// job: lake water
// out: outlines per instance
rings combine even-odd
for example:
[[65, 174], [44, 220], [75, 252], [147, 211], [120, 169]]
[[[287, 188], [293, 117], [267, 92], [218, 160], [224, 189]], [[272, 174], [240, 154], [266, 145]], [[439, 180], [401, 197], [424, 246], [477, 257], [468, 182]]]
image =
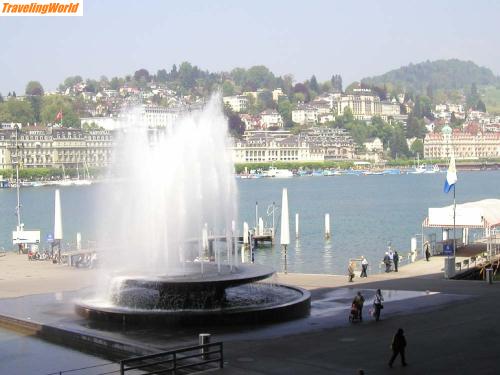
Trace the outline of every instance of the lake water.
[[[270, 179], [238, 180], [239, 196], [239, 217], [238, 228], [242, 228], [242, 222], [246, 221], [253, 227], [255, 220], [255, 202], [259, 202], [259, 213], [269, 225], [273, 219], [265, 213], [274, 200], [278, 208], [276, 215], [276, 225], [279, 230], [281, 196], [283, 187], [288, 187], [291, 242], [287, 254], [287, 267], [289, 272], [345, 274], [348, 259], [364, 255], [373, 266], [372, 272], [378, 272], [378, 265], [389, 242], [402, 253], [407, 253], [410, 246], [410, 238], [421, 232], [421, 225], [427, 213], [428, 207], [438, 207], [452, 204], [452, 193], [443, 193], [445, 173], [414, 175], [391, 175], [315, 177], [303, 177], [287, 179]], [[88, 186], [60, 187], [63, 215], [64, 243], [76, 243], [76, 232], [82, 232], [83, 244], [96, 239], [98, 216], [97, 198], [102, 189], [112, 188], [111, 184], [102, 183]], [[21, 188], [22, 216], [26, 230], [37, 229], [42, 231], [43, 246], [48, 247], [45, 241], [46, 235], [53, 232], [54, 187]], [[500, 171], [460, 171], [456, 195], [459, 203], [489, 198], [500, 198]], [[16, 224], [15, 208], [16, 198], [15, 189], [0, 189], [0, 247], [12, 250], [11, 233]], [[255, 253], [255, 262], [273, 265], [278, 271], [284, 268], [283, 255], [277, 242], [274, 247], [259, 247]], [[330, 213], [332, 239], [324, 241], [324, 213]], [[300, 240], [295, 242], [295, 212], [300, 214]]]

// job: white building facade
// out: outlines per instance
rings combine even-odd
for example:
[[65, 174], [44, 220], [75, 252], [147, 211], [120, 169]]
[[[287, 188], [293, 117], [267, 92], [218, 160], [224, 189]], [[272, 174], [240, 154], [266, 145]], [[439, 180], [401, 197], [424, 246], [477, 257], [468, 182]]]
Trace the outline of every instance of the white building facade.
[[493, 158], [500, 158], [500, 133], [481, 133], [473, 134], [461, 132], [452, 132], [451, 127], [445, 126], [441, 133], [431, 133], [427, 134], [424, 140], [424, 157], [429, 159], [445, 159], [450, 158], [453, 154], [456, 159], [469, 160], [473, 160]]

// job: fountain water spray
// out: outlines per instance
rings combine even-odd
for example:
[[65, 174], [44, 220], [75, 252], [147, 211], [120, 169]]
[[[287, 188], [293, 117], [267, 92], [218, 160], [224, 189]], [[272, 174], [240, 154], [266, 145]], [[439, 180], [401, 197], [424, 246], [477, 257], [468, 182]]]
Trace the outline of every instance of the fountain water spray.
[[[301, 316], [309, 313], [310, 297], [308, 292], [291, 287], [247, 284], [270, 277], [275, 271], [268, 266], [239, 263], [235, 242], [237, 209], [237, 193], [226, 120], [222, 112], [220, 97], [214, 97], [202, 111], [189, 113], [168, 129], [149, 129], [140, 121], [141, 115], [136, 111], [129, 113], [115, 153], [113, 183], [108, 184], [102, 203], [102, 232], [101, 243], [104, 273], [107, 277], [104, 295], [77, 303], [76, 308], [79, 314], [94, 320], [118, 321], [122, 324], [139, 322], [147, 324], [180, 320], [217, 319], [231, 319], [235, 316], [245, 316], [244, 322], [251, 316], [255, 319], [283, 319]], [[216, 256], [215, 262], [211, 260], [212, 250]], [[279, 315], [276, 310], [289, 312]]]

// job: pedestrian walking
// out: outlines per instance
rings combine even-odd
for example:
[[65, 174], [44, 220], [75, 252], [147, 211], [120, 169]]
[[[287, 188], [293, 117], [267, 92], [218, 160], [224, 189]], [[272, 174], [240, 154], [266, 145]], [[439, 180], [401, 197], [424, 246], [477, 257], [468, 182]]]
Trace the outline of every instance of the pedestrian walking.
[[429, 243], [427, 240], [424, 246], [425, 248], [425, 253], [426, 261], [429, 261], [430, 256], [431, 256]]
[[398, 271], [399, 255], [397, 251], [398, 250], [395, 250], [393, 256], [394, 268], [395, 272], [399, 272]]
[[354, 299], [352, 305], [353, 303], [356, 307], [358, 312], [358, 317], [361, 322], [362, 320], [362, 312], [365, 299], [364, 298], [361, 293], [361, 292], [358, 291], [357, 294]]
[[377, 322], [378, 321], [380, 320], [381, 309], [383, 309], [383, 305], [382, 303], [384, 300], [380, 289], [377, 289], [373, 302], [373, 316]]
[[386, 251], [384, 258], [383, 259], [383, 263], [384, 263], [386, 268], [385, 270], [386, 274], [388, 272], [390, 272], [391, 264], [391, 263], [388, 251], [387, 253]]
[[349, 282], [353, 282], [354, 276], [355, 276], [354, 271], [354, 266], [353, 262], [349, 262], [348, 269], [348, 280]]
[[367, 272], [368, 262], [364, 256], [360, 257], [362, 258], [361, 267], [362, 265], [362, 273], [361, 271], [360, 277], [367, 277]]
[[394, 335], [391, 346], [392, 352], [393, 353], [391, 359], [390, 357], [389, 366], [392, 368], [393, 363], [398, 354], [401, 356], [401, 360], [402, 366], [407, 366], [407, 364], [405, 358], [405, 350], [407, 343], [405, 338], [403, 329], [399, 328], [396, 334]]

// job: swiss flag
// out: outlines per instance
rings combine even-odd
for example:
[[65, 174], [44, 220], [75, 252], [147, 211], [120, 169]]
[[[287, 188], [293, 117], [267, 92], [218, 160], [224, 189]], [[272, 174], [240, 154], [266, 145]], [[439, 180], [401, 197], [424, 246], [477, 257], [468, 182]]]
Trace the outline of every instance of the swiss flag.
[[63, 117], [62, 111], [59, 111], [56, 116], [55, 121], [61, 121]]

